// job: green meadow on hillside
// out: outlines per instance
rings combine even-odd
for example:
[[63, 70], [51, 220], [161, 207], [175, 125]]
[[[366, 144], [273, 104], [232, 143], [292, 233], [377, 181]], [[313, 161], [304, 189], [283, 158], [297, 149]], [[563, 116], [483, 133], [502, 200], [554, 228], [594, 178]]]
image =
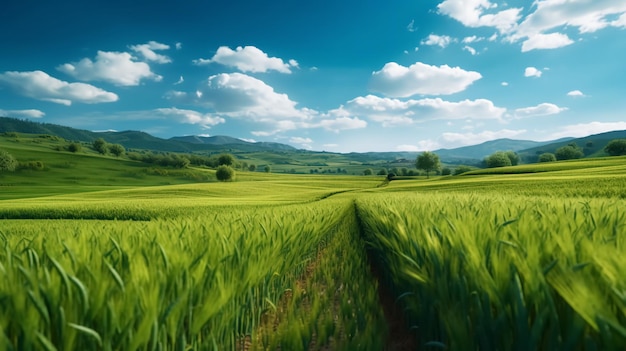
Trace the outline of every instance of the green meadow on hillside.
[[86, 144], [78, 154], [64, 150], [65, 141], [47, 137], [0, 138], [0, 146], [21, 161], [43, 161], [44, 169], [0, 174], [0, 282], [0, 350], [413, 350], [469, 349], [478, 350], [622, 350], [626, 348], [626, 265], [626, 158], [618, 157], [501, 168], [499, 172], [475, 171], [462, 175], [388, 181], [382, 176], [283, 174], [238, 171], [233, 182], [216, 182], [213, 170], [207, 168], [161, 169], [131, 160], [95, 154]]

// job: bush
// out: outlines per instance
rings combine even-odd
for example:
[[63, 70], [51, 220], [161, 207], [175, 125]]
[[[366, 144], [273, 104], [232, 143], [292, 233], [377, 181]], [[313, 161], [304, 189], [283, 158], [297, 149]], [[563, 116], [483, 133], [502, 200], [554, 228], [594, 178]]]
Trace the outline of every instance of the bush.
[[373, 174], [373, 170], [370, 168], [366, 169], [363, 172], [364, 175], [368, 176]]
[[538, 159], [539, 162], [552, 162], [556, 161], [556, 157], [554, 154], [550, 153], [544, 153], [540, 155]]
[[562, 147], [561, 147], [556, 150], [555, 155], [557, 160], [561, 160], [578, 159], [584, 157], [583, 151], [575, 143], [571, 143], [567, 145]]
[[224, 165], [222, 165], [217, 168], [216, 172], [216, 176], [217, 180], [222, 181], [229, 181], [233, 180], [235, 173], [234, 168], [233, 170], [230, 166]]
[[450, 175], [452, 172], [451, 168], [445, 167], [441, 170], [441, 175], [444, 176]]
[[485, 162], [488, 168], [503, 167], [512, 165], [511, 159], [507, 153], [505, 152], [499, 151], [489, 156], [485, 159]]
[[108, 147], [109, 152], [116, 156], [117, 157], [119, 157], [124, 154], [126, 150], [125, 149], [121, 144], [109, 144]]
[[223, 154], [219, 156], [218, 161], [218, 165], [222, 165], [231, 166], [234, 164], [235, 160], [233, 155], [229, 154]]
[[616, 140], [611, 140], [606, 146], [604, 149], [610, 156], [617, 156], [626, 155], [626, 139], [614, 139]]
[[80, 152], [82, 149], [82, 145], [79, 143], [73, 142], [68, 145], [68, 151], [73, 152], [73, 153]]
[[39, 171], [44, 170], [45, 167], [42, 161], [30, 161], [26, 162], [19, 162], [18, 166], [17, 168], [21, 170], [32, 170]]
[[99, 139], [94, 140], [92, 144], [94, 150], [103, 155], [107, 153], [108, 149], [107, 144], [105, 140], [101, 138], [97, 138]]
[[10, 154], [4, 150], [0, 150], [0, 172], [6, 171], [9, 172], [13, 172], [17, 168], [18, 164], [17, 160]]

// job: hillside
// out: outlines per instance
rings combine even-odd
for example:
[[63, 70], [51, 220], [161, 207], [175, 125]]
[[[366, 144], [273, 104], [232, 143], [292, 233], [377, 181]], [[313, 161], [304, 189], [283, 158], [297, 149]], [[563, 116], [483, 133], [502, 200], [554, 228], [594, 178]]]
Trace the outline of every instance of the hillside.
[[534, 147], [521, 150], [517, 152], [525, 163], [532, 163], [537, 162], [537, 157], [543, 153], [555, 153], [558, 148], [574, 143], [583, 149], [584, 157], [594, 157], [605, 156], [604, 148], [611, 140], [618, 139], [626, 139], [626, 130], [614, 131], [596, 134], [578, 138], [571, 138], [557, 141]]

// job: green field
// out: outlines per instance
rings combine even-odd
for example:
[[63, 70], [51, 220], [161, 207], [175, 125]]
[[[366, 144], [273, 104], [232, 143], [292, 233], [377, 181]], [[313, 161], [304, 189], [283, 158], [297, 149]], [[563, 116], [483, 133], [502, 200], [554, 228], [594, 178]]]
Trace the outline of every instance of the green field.
[[0, 174], [0, 350], [572, 350], [625, 350], [626, 346], [626, 184], [626, 158], [619, 157], [512, 167], [491, 175], [477, 170], [469, 175], [386, 181], [384, 177], [271, 174], [239, 171], [234, 182], [215, 182], [213, 169], [155, 170], [138, 162], [97, 155], [86, 148], [80, 155], [55, 148], [64, 141], [21, 137], [0, 140], [0, 146], [21, 161], [43, 161], [45, 169]]

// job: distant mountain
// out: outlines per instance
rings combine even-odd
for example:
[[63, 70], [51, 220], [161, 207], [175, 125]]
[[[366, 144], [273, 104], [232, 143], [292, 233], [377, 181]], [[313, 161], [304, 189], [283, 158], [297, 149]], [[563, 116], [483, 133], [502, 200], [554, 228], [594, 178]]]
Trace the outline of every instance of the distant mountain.
[[249, 142], [239, 139], [226, 136], [205, 137], [195, 136], [176, 137], [168, 139], [162, 139], [140, 131], [129, 131], [115, 132], [111, 131], [101, 132], [96, 132], [52, 124], [36, 122], [6, 117], [0, 117], [0, 132], [13, 132], [35, 134], [44, 134], [55, 135], [68, 140], [75, 141], [90, 142], [101, 137], [108, 142], [120, 144], [127, 148], [141, 149], [168, 152], [180, 152], [184, 153], [197, 151], [220, 152], [234, 152], [273, 151], [280, 152], [298, 150], [292, 146], [278, 143], [266, 142]]
[[568, 138], [557, 140], [553, 142], [542, 145], [529, 148], [518, 151], [518, 153], [524, 162], [530, 163], [538, 161], [537, 160], [538, 155], [545, 153], [555, 153], [558, 148], [574, 143], [582, 149], [585, 157], [596, 157], [605, 155], [604, 148], [611, 140], [618, 139], [626, 139], [626, 130], [614, 131], [596, 134], [578, 138]]
[[556, 141], [541, 142], [525, 140], [518, 140], [503, 138], [485, 142], [480, 144], [452, 149], [441, 149], [434, 151], [439, 156], [442, 161], [450, 163], [471, 163], [477, 161], [481, 161], [486, 157], [498, 151], [518, 151], [535, 147], [539, 147]]
[[250, 142], [227, 136], [212, 136], [208, 137], [198, 136], [183, 136], [179, 137], [173, 137], [168, 140], [179, 141], [194, 144], [210, 145], [221, 146], [225, 146], [237, 148], [236, 146], [248, 148], [252, 146], [258, 149], [267, 149], [287, 151], [295, 151], [297, 149], [289, 145], [279, 143], [267, 142]]

